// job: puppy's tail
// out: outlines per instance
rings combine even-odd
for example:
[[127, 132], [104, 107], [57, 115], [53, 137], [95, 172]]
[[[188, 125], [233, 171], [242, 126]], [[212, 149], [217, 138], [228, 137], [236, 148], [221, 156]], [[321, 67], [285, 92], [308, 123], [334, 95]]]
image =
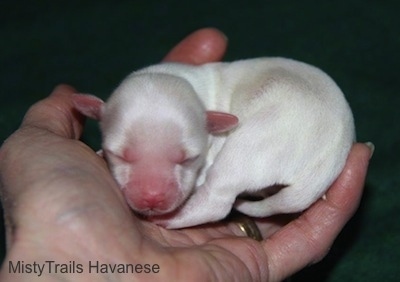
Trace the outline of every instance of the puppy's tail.
[[[233, 207], [240, 212], [249, 216], [256, 217], [266, 217], [278, 214], [285, 214], [301, 212], [308, 208], [311, 204], [320, 198], [326, 189], [313, 189], [321, 192], [314, 195], [304, 195], [307, 190], [303, 187], [297, 187], [293, 185], [280, 185], [277, 190], [275, 187], [274, 190], [270, 195], [266, 195], [260, 199], [246, 199], [238, 198]], [[271, 188], [269, 187], [265, 189]]]

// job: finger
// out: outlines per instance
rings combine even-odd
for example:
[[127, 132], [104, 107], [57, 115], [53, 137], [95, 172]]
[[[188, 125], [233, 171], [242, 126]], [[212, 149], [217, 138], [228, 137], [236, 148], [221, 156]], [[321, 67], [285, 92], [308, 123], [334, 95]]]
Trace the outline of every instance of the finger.
[[[88, 147], [81, 142], [74, 140], [69, 140], [64, 138], [73, 138], [78, 139], [82, 131], [82, 117], [73, 109], [71, 94], [76, 93], [75, 89], [66, 85], [61, 85], [56, 87], [50, 96], [32, 106], [25, 116], [20, 129], [10, 136], [3, 144], [0, 151], [0, 165], [3, 199], [3, 203], [6, 208], [14, 211], [14, 207], [22, 207], [22, 215], [26, 207], [38, 203], [39, 208], [42, 200], [48, 201], [52, 197], [57, 195], [64, 200], [63, 202], [68, 203], [68, 197], [74, 197], [74, 189], [79, 193], [81, 200], [94, 198], [90, 189], [78, 189], [82, 183], [80, 177], [91, 183], [97, 181], [103, 183], [105, 193], [109, 193], [110, 187], [114, 187], [110, 192], [118, 191], [104, 161], [100, 158]], [[66, 181], [70, 181], [69, 186], [74, 187], [69, 189], [60, 189], [55, 185], [47, 185], [53, 181], [59, 184]], [[96, 196], [101, 195], [98, 183], [93, 183]], [[59, 201], [50, 201], [57, 204], [53, 206], [62, 206]], [[120, 203], [123, 196], [118, 194]], [[50, 205], [46, 203], [46, 213]], [[25, 204], [15, 205], [16, 202]], [[107, 195], [107, 199], [112, 198]]]
[[44, 129], [63, 137], [67, 138], [78, 139], [82, 133], [83, 125], [83, 117], [74, 109], [70, 95], [76, 93], [76, 90], [70, 86], [66, 85], [58, 85], [53, 91], [50, 96], [36, 103], [30, 107], [23, 120], [21, 127], [29, 126], [41, 129]]
[[172, 61], [193, 64], [197, 65], [200, 64], [217, 61], [221, 60], [223, 56], [227, 46], [227, 39], [225, 35], [216, 29], [210, 28], [205, 28], [194, 32], [185, 38], [172, 49], [165, 57], [162, 61]]
[[270, 277], [271, 281], [278, 281], [310, 264], [314, 263], [322, 259], [326, 254], [337, 235], [356, 210], [359, 204], [362, 193], [369, 160], [371, 152], [367, 146], [362, 144], [355, 144], [350, 153], [344, 170], [326, 194], [326, 200], [321, 199], [299, 217], [266, 240], [264, 248], [269, 257]]

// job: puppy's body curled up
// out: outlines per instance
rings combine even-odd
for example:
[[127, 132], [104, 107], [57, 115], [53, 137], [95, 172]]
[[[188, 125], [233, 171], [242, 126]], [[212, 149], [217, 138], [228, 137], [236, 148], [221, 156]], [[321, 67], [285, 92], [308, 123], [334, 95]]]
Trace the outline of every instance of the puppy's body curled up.
[[[78, 110], [88, 116], [100, 119], [103, 138], [103, 151], [114, 175], [131, 207], [138, 212], [147, 215], [149, 219], [168, 228], [180, 228], [221, 220], [234, 208], [250, 216], [263, 217], [275, 214], [301, 212], [322, 196], [343, 169], [347, 156], [355, 138], [353, 116], [344, 96], [332, 79], [319, 69], [297, 61], [281, 58], [259, 58], [226, 63], [212, 63], [198, 66], [170, 63], [151, 66], [135, 72], [126, 78], [106, 103], [92, 96], [76, 95], [74, 102]], [[256, 200], [237, 197], [244, 195], [265, 195]]]

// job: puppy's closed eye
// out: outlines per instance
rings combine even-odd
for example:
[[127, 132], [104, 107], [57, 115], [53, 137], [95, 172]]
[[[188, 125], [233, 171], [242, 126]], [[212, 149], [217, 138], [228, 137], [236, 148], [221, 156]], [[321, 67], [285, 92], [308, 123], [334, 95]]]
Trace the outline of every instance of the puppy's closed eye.
[[198, 160], [200, 156], [200, 154], [198, 154], [196, 155], [191, 157], [187, 157], [179, 163], [180, 165], [185, 166], [189, 166]]

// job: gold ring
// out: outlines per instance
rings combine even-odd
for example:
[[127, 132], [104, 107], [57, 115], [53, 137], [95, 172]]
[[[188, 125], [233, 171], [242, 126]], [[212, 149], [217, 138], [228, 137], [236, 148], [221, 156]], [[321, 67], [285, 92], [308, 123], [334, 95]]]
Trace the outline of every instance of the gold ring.
[[255, 222], [249, 217], [237, 212], [233, 212], [231, 215], [230, 220], [236, 223], [240, 229], [244, 232], [246, 236], [253, 239], [258, 241], [262, 241], [263, 239], [260, 231]]

